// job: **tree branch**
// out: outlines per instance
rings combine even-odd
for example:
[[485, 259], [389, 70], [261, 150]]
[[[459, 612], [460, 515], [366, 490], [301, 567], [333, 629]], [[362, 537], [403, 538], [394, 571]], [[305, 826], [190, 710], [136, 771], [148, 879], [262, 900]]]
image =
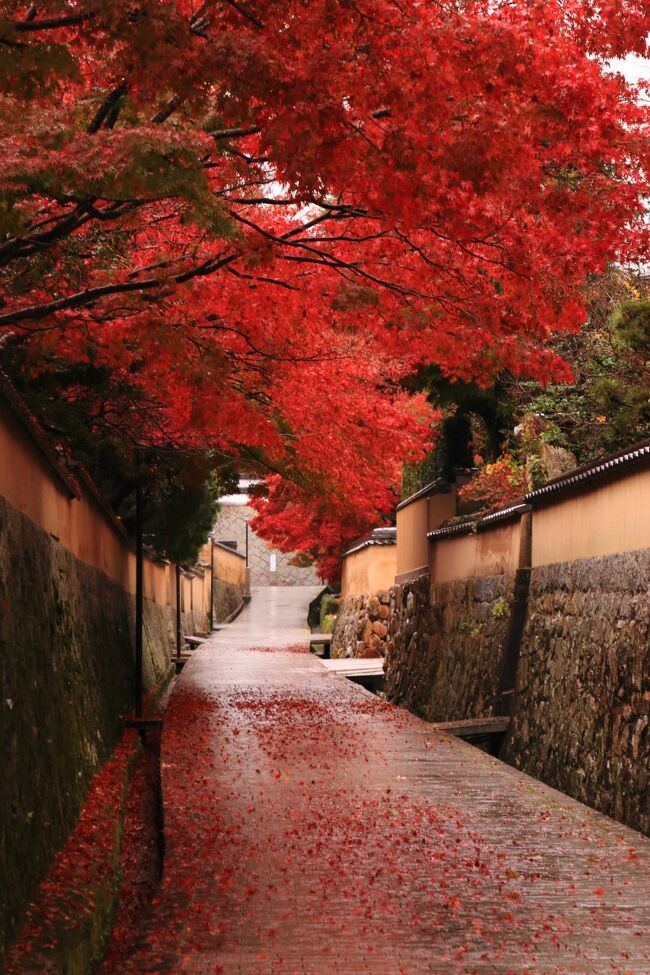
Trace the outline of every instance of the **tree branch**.
[[123, 82], [110, 92], [98, 109], [93, 119], [86, 129], [89, 134], [94, 134], [99, 131], [103, 123], [122, 98], [127, 92], [126, 84]]
[[77, 25], [81, 23], [92, 19], [96, 16], [94, 12], [90, 12], [83, 14], [65, 16], [60, 18], [55, 18], [38, 20], [34, 19], [15, 22], [11, 22], [11, 26], [16, 30], [20, 32], [35, 32], [45, 30], [54, 30]]
[[236, 0], [225, 0], [225, 2], [239, 12], [243, 16], [255, 24], [258, 28], [263, 29], [264, 25], [259, 19], [242, 4]]
[[[28, 306], [0, 315], [0, 327], [25, 321], [39, 321], [57, 312], [91, 305], [101, 298], [116, 294], [153, 290], [167, 283], [167, 279], [150, 278], [140, 281], [130, 281], [100, 286], [60, 298], [49, 302]], [[241, 256], [236, 253], [224, 257], [207, 260], [192, 270], [172, 276], [171, 280], [176, 283], [183, 283], [195, 277], [209, 275]]]
[[161, 124], [165, 122], [182, 103], [183, 99], [179, 95], [174, 95], [151, 119], [152, 124]]
[[217, 139], [239, 138], [260, 133], [262, 130], [260, 126], [255, 126], [247, 128], [238, 127], [211, 131], [207, 134]]

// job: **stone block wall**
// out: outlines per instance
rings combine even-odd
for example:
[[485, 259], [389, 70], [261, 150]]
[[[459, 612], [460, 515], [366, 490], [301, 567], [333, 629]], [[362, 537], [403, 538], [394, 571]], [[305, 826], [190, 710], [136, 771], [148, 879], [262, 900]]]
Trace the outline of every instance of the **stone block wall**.
[[245, 592], [245, 585], [228, 582], [215, 578], [213, 595], [214, 601], [214, 622], [219, 623], [224, 622], [242, 603]]
[[514, 573], [441, 583], [431, 587], [428, 576], [396, 587], [391, 592], [392, 613], [386, 655], [386, 693], [388, 699], [431, 721], [447, 721], [489, 716], [495, 713], [503, 667], [503, 650], [514, 590]]
[[356, 595], [342, 601], [334, 628], [331, 649], [331, 657], [359, 657], [372, 658], [385, 656], [391, 612], [391, 600], [389, 592], [383, 592], [377, 595]]
[[[248, 537], [249, 563], [252, 586], [263, 586], [276, 585], [280, 586], [319, 585], [320, 581], [313, 565], [293, 565], [295, 555], [284, 553], [269, 547], [266, 542], [249, 529]], [[246, 526], [257, 513], [252, 508], [244, 504], [229, 504], [222, 501], [213, 530], [215, 539], [222, 542], [233, 541], [237, 544], [237, 551], [242, 554], [246, 552]], [[271, 558], [274, 554], [275, 571], [271, 571]]]
[[581, 801], [637, 829], [650, 833], [650, 551], [646, 550], [535, 568], [532, 573], [528, 612], [518, 669], [516, 708], [513, 722], [502, 756], [510, 763]]
[[[523, 771], [634, 828], [650, 834], [650, 549], [534, 568], [531, 573], [527, 615], [521, 639], [511, 727], [499, 757]], [[386, 648], [386, 691], [388, 699], [433, 722], [488, 716], [504, 710], [500, 700], [506, 666], [505, 656], [515, 589], [514, 574], [445, 582], [431, 587], [427, 577], [391, 589], [391, 614]]]
[[[32, 892], [73, 826], [90, 779], [111, 752], [123, 729], [123, 716], [133, 708], [134, 678], [134, 598], [98, 570], [81, 562], [48, 533], [0, 498], [0, 741], [2, 745], [2, 785], [0, 799], [0, 970], [4, 945], [18, 921]], [[150, 692], [169, 677], [174, 628], [171, 610], [145, 599], [144, 656], [145, 686]]]

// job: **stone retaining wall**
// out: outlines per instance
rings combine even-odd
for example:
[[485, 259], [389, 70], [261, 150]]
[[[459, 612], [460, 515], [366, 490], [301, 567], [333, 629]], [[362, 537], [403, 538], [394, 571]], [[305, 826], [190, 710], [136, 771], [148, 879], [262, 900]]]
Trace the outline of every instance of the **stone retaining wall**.
[[[271, 547], [249, 528], [248, 535], [248, 561], [252, 586], [267, 586], [271, 585], [284, 586], [318, 585], [322, 582], [318, 577], [314, 566], [296, 564], [298, 553], [285, 553]], [[236, 551], [243, 554], [246, 550], [246, 526], [256, 515], [255, 510], [244, 504], [232, 504], [222, 500], [213, 530], [215, 539], [222, 542], [234, 541], [237, 545]], [[274, 556], [275, 571], [271, 571], [272, 567], [271, 556]]]
[[646, 550], [541, 567], [532, 571], [528, 615], [518, 670], [516, 712], [502, 757], [524, 771], [636, 829], [650, 833], [650, 551]]
[[[650, 833], [650, 549], [532, 569], [526, 621], [521, 640], [511, 727], [500, 758], [571, 796], [643, 832]], [[504, 711], [499, 697], [507, 667], [504, 657], [513, 605], [515, 576], [501, 575], [430, 585], [427, 577], [391, 589], [391, 616], [386, 652], [386, 690], [388, 699], [431, 721], [448, 721], [487, 716]]]
[[[76, 559], [66, 548], [0, 497], [0, 741], [2, 745], [2, 783], [0, 802], [0, 971], [4, 944], [14, 928], [29, 897], [73, 825], [91, 777], [109, 755], [122, 732], [124, 715], [133, 709], [133, 658], [134, 598], [100, 571]], [[145, 599], [144, 654], [145, 687], [151, 692], [169, 677], [174, 630], [172, 610]]]
[[245, 592], [245, 585], [228, 582], [215, 578], [214, 583], [214, 619], [215, 623], [223, 623], [242, 603]]
[[388, 699], [431, 721], [445, 721], [487, 716], [495, 713], [503, 665], [503, 648], [514, 588], [514, 575], [500, 575], [443, 583], [430, 587], [429, 576], [395, 587], [391, 591], [392, 620], [390, 626], [386, 657], [386, 691]]
[[377, 595], [355, 595], [341, 602], [333, 634], [331, 652], [331, 657], [354, 657], [377, 658], [385, 654], [391, 610], [391, 598], [389, 592], [383, 592]]

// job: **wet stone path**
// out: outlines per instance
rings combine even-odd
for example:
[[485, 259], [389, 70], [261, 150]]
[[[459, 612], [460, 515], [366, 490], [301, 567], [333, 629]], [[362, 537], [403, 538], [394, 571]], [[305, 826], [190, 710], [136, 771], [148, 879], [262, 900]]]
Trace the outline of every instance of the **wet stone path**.
[[558, 973], [650, 975], [650, 842], [455, 739], [449, 738], [325, 669], [306, 649], [307, 635], [301, 623], [313, 590], [260, 590], [241, 621], [211, 638], [186, 666], [171, 700], [162, 741], [166, 849], [164, 878], [148, 919], [143, 919], [142, 943], [122, 967], [126, 975], [415, 975]]

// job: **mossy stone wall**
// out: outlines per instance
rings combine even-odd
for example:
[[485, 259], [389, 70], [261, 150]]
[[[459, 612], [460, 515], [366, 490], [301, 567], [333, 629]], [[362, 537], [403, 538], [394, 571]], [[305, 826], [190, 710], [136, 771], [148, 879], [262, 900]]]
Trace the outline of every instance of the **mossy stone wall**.
[[[331, 657], [351, 657], [374, 658], [384, 656], [391, 612], [389, 591], [376, 594], [362, 595], [354, 595], [340, 601], [337, 615], [333, 628], [331, 651]], [[326, 632], [326, 628], [321, 624], [322, 630]]]
[[645, 550], [540, 567], [532, 570], [527, 622], [523, 639], [517, 678], [515, 714], [502, 756], [513, 765], [589, 805], [645, 833], [650, 833], [650, 550]]
[[[101, 572], [75, 559], [59, 542], [0, 498], [0, 741], [2, 749], [2, 782], [0, 796], [0, 967], [4, 947], [15, 928], [31, 894], [73, 826], [90, 779], [111, 752], [123, 729], [123, 718], [133, 707], [133, 655], [134, 599]], [[169, 674], [174, 620], [169, 609], [145, 600], [144, 683], [149, 691], [166, 680]]]
[[245, 592], [245, 586], [241, 584], [230, 583], [216, 578], [214, 582], [214, 622], [219, 623], [224, 622], [227, 618], [239, 608], [242, 603]]
[[[531, 570], [526, 619], [519, 648], [511, 726], [499, 757], [580, 801], [644, 833], [650, 833], [650, 549], [539, 567]], [[490, 716], [504, 709], [499, 703], [516, 579], [514, 574], [456, 581], [431, 587], [426, 577], [391, 590], [391, 617], [386, 656], [386, 690], [388, 699], [431, 721], [450, 721]]]
[[514, 573], [456, 581], [431, 586], [427, 576], [391, 589], [391, 615], [386, 652], [386, 693], [389, 701], [402, 705], [429, 721], [450, 721], [495, 715], [503, 666], [503, 650], [514, 590]]

